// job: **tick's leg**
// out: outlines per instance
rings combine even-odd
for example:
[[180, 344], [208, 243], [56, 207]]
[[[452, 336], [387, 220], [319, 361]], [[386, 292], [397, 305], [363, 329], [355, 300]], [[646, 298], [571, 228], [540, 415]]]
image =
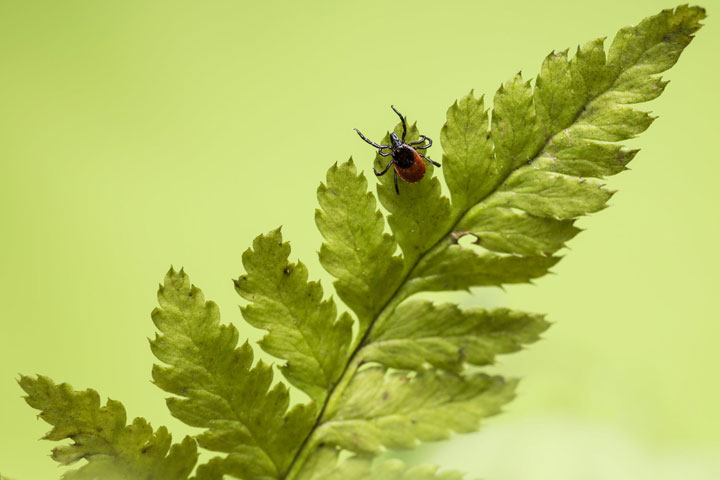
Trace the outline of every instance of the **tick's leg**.
[[390, 155], [391, 155], [392, 152], [388, 152], [384, 153], [380, 150], [379, 149], [377, 153], [381, 156], [386, 157]]
[[379, 172], [373, 167], [374, 172], [376, 176], [380, 176], [384, 175], [393, 164], [394, 162], [391, 160], [387, 165], [382, 171], [383, 172]]
[[397, 196], [398, 194], [399, 196], [398, 178], [397, 172], [398, 171], [394, 170], [394, 184]]
[[431, 163], [437, 167], [441, 167], [441, 164], [438, 163], [427, 157], [421, 153], [418, 152], [418, 153], [422, 158]]
[[400, 117], [402, 124], [403, 128], [402, 143], [405, 143], [405, 139], [407, 131], [406, 124], [404, 117], [396, 110], [394, 106], [391, 105], [392, 110]]
[[[416, 149], [414, 150], [425, 150], [431, 147], [432, 147], [432, 140], [428, 138], [424, 135], [420, 135], [420, 139], [416, 142], [412, 142], [407, 144]], [[422, 145], [427, 139], [427, 145]]]
[[380, 145], [366, 138], [358, 129], [354, 129], [363, 140], [369, 144], [380, 150], [381, 149], [389, 149], [392, 147], [389, 145]]
[[[423, 135], [421, 135], [419, 140], [418, 141], [409, 143], [408, 145], [413, 146], [415, 146], [415, 149], [426, 149], [432, 146], [432, 140], [429, 138]], [[427, 145], [422, 146], [421, 144], [425, 142], [426, 141], [428, 141]]]

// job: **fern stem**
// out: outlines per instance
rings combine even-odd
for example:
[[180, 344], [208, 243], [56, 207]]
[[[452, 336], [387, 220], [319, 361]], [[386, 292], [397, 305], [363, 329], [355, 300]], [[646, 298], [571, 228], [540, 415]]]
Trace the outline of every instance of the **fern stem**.
[[346, 367], [337, 383], [331, 388], [327, 399], [317, 417], [316, 422], [296, 453], [285, 479], [290, 480], [295, 479], [300, 472], [310, 454], [312, 453], [317, 445], [316, 437], [319, 428], [322, 424], [325, 417], [328, 411], [328, 406], [334, 406], [342, 396], [343, 393], [354, 376], [355, 373], [364, 360], [356, 354], [362, 349], [356, 347]]

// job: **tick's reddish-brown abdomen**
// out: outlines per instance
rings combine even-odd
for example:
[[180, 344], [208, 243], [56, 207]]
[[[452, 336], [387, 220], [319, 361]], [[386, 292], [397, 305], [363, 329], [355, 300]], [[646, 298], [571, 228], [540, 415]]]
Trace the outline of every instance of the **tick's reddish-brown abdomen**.
[[404, 168], [399, 167], [396, 163], [394, 166], [395, 170], [400, 178], [406, 182], [413, 183], [420, 181], [425, 174], [426, 168], [423, 160], [417, 152], [413, 150], [414, 160], [411, 166]]

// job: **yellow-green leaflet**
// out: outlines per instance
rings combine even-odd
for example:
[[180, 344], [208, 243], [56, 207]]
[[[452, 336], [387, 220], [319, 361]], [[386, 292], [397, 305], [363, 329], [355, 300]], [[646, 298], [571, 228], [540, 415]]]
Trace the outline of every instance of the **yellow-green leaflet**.
[[66, 384], [57, 385], [47, 377], [40, 376], [34, 377], [22, 376], [18, 382], [26, 393], [26, 401], [32, 407], [41, 411], [40, 417], [54, 427], [43, 438], [55, 441], [71, 439], [73, 444], [54, 447], [51, 457], [62, 465], [70, 465], [82, 459], [88, 460], [81, 467], [63, 474], [63, 480], [95, 480], [100, 478], [110, 480], [174, 480], [187, 479], [192, 471], [198, 458], [196, 442], [188, 436], [180, 444], [172, 444], [172, 437], [164, 426], [154, 431], [148, 422], [140, 417], [127, 426], [125, 409], [120, 402], [108, 400], [105, 406], [101, 406], [99, 394], [93, 390], [76, 391]]

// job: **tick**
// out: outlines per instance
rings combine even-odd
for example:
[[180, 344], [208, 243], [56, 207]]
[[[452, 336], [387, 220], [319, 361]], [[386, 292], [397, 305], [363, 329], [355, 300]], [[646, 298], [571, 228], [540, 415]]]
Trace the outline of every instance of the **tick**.
[[[432, 140], [424, 135], [420, 135], [420, 140], [409, 143], [405, 143], [407, 129], [404, 117], [391, 105], [392, 110], [400, 117], [403, 129], [401, 140], [394, 132], [390, 134], [391, 145], [380, 145], [366, 138], [358, 129], [354, 129], [363, 140], [374, 147], [378, 149], [378, 154], [383, 157], [391, 156], [391, 160], [380, 173], [374, 167], [373, 169], [376, 176], [382, 176], [388, 171], [391, 166], [394, 166], [394, 179], [395, 191], [399, 196], [398, 176], [404, 181], [410, 183], [415, 183], [419, 181], [424, 177], [426, 170], [423, 160], [427, 161], [438, 167], [442, 166], [417, 150], [427, 150], [432, 144]], [[390, 150], [384, 153], [383, 150]]]

